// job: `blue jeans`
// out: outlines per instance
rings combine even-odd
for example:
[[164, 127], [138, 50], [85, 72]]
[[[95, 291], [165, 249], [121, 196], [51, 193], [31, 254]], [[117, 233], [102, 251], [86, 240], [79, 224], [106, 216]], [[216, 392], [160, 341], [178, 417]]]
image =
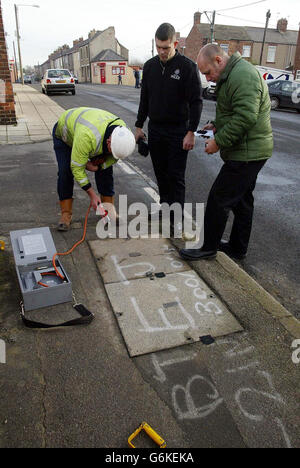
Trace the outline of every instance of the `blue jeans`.
[[[57, 124], [55, 124], [52, 132], [54, 148], [58, 165], [58, 171], [57, 190], [60, 201], [67, 199], [73, 198], [74, 178], [71, 169], [71, 158], [72, 148], [56, 137], [55, 132]], [[114, 196], [114, 189], [113, 168], [111, 165], [108, 169], [95, 171], [95, 181], [99, 194], [105, 196]]]

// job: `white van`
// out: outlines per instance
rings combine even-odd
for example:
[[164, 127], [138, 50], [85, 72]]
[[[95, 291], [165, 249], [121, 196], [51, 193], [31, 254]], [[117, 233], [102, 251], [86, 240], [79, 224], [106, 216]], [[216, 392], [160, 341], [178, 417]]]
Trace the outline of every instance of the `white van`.
[[276, 79], [283, 80], [294, 81], [294, 76], [292, 71], [283, 70], [261, 66], [256, 66], [256, 67], [264, 79], [265, 81], [272, 80], [278, 80]]

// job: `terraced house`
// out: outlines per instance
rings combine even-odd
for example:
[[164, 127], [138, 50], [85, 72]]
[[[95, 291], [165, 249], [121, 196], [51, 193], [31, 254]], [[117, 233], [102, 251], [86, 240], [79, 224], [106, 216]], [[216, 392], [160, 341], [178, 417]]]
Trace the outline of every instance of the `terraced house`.
[[91, 64], [94, 58], [98, 56], [102, 52], [106, 50], [110, 50], [119, 57], [123, 61], [128, 61], [128, 56], [129, 52], [127, 48], [122, 45], [115, 36], [115, 28], [111, 26], [102, 31], [94, 30], [90, 31], [87, 39], [80, 38], [73, 41], [73, 47], [70, 47], [66, 44], [59, 48], [49, 55], [48, 60], [36, 68], [40, 75], [42, 76], [47, 68], [68, 68], [73, 74], [77, 76], [79, 82], [92, 82]]
[[[264, 27], [234, 26], [214, 24], [214, 41], [218, 43], [230, 55], [238, 50], [244, 58], [255, 64], [259, 64], [261, 51], [263, 41]], [[262, 61], [261, 65], [272, 68], [285, 69], [293, 69], [298, 35], [298, 31], [287, 29], [288, 25], [288, 21], [282, 17], [277, 23], [277, 29], [268, 28], [267, 30]], [[211, 41], [211, 33], [210, 24], [206, 23], [201, 23], [201, 13], [197, 11], [194, 15], [194, 22], [191, 30], [185, 41], [185, 55], [196, 61], [197, 54], [202, 46]]]

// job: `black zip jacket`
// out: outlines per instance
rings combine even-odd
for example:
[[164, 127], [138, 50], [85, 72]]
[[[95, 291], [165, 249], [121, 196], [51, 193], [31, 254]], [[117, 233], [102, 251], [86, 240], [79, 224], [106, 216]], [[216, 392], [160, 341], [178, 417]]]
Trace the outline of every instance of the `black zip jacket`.
[[202, 110], [201, 83], [197, 65], [190, 59], [176, 52], [175, 56], [170, 60], [164, 64], [160, 60], [158, 55], [147, 61], [144, 66], [143, 72], [142, 85], [139, 109], [135, 126], [141, 129], [148, 115], [152, 122], [164, 124], [180, 124], [188, 122], [188, 130], [193, 132], [197, 130]]

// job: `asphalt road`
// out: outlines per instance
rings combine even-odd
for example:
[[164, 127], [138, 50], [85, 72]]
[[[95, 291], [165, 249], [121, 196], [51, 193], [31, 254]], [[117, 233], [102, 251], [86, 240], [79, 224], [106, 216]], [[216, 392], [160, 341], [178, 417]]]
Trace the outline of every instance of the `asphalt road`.
[[[255, 193], [255, 211], [251, 241], [247, 257], [239, 264], [293, 314], [300, 319], [300, 294], [299, 281], [300, 277], [299, 254], [300, 225], [299, 218], [300, 186], [299, 164], [300, 152], [299, 138], [300, 132], [300, 115], [293, 111], [285, 111], [279, 110], [271, 113], [275, 145], [273, 156], [268, 162], [259, 176]], [[65, 109], [80, 106], [87, 106], [105, 108], [122, 117], [133, 130], [139, 101], [140, 90], [126, 86], [93, 85], [81, 84], [76, 87], [76, 96], [62, 94], [50, 95], [52, 99]], [[204, 153], [204, 143], [198, 139], [195, 149], [189, 155], [186, 177], [186, 202], [205, 203], [210, 188], [222, 164], [218, 155], [208, 156]], [[150, 178], [155, 181], [150, 158], [135, 158], [130, 160]], [[205, 100], [201, 120], [201, 124], [214, 117], [215, 102]], [[224, 237], [228, 237], [232, 220], [230, 217]], [[41, 89], [40, 85], [32, 85], [37, 89]]]

